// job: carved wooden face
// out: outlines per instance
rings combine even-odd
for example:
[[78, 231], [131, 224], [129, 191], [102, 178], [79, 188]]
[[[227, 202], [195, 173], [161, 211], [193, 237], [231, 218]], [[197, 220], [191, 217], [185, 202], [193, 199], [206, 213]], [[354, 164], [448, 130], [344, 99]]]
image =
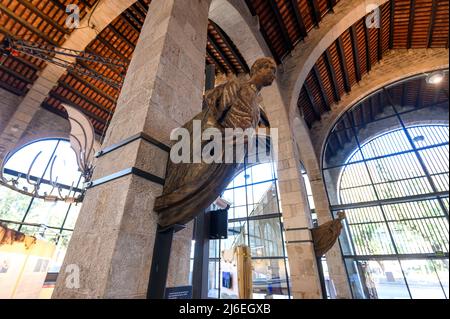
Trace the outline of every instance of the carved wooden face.
[[269, 86], [272, 84], [276, 77], [276, 67], [273, 65], [269, 64], [265, 64], [265, 65], [258, 69], [253, 75], [253, 82], [257, 85], [265, 86]]

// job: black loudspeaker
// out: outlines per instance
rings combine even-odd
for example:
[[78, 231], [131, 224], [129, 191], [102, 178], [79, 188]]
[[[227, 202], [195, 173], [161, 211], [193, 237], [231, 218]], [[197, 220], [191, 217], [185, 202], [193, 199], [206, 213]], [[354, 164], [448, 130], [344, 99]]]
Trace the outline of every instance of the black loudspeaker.
[[209, 239], [226, 239], [228, 234], [227, 228], [228, 224], [228, 210], [226, 209], [219, 209], [221, 210], [216, 210], [208, 212], [209, 216], [210, 223], [209, 226]]

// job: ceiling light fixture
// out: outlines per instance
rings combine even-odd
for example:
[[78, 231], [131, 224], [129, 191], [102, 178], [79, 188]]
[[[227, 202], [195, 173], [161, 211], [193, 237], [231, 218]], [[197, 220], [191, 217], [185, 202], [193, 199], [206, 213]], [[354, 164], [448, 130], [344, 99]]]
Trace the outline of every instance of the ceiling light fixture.
[[444, 77], [444, 72], [442, 71], [436, 71], [427, 75], [426, 80], [427, 83], [430, 84], [436, 84], [441, 83]]

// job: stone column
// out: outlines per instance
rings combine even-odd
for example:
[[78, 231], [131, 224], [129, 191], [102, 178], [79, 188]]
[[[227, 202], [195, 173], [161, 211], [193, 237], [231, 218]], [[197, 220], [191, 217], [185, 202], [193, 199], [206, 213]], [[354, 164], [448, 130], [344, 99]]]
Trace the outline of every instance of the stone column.
[[290, 274], [291, 294], [296, 299], [317, 299], [322, 297], [319, 275], [313, 245], [311, 234], [312, 223], [305, 189], [301, 184], [302, 177], [300, 172], [298, 155], [289, 124], [285, 108], [281, 98], [278, 83], [274, 83], [271, 87], [262, 90], [263, 102], [272, 128], [277, 128], [279, 145], [277, 163], [278, 178], [281, 206], [286, 238], [286, 243]]
[[[88, 190], [52, 298], [145, 298], [148, 285], [158, 215], [153, 211], [154, 199], [162, 193], [162, 186], [158, 178], [164, 178], [168, 153], [159, 143], [151, 142], [147, 139], [140, 138], [99, 158], [96, 166], [93, 181], [131, 167], [137, 168], [147, 174], [131, 173]], [[159, 142], [168, 145], [171, 130], [182, 125], [201, 110], [204, 81], [204, 63], [208, 20], [209, 0], [153, 0], [151, 4], [127, 73], [114, 116], [102, 147], [110, 146], [134, 135], [144, 133]], [[181, 255], [180, 260], [187, 260], [187, 271], [185, 265], [179, 265], [180, 273], [187, 277], [189, 273], [189, 251], [191, 242], [184, 239], [187, 235], [179, 234], [181, 240], [173, 244], [171, 259], [178, 259], [177, 253]], [[73, 288], [73, 273], [66, 273], [69, 264], [79, 268], [79, 288]], [[177, 280], [171, 279], [171, 284], [176, 284]], [[144, 177], [154, 176], [150, 180]]]
[[[310, 134], [305, 122], [298, 117], [296, 117], [293, 122], [294, 135], [299, 151], [299, 156], [307, 172], [310, 183], [318, 221], [319, 225], [332, 220], [329, 204], [320, 166], [316, 155]], [[351, 299], [352, 297], [341, 251], [338, 242], [326, 253], [326, 261], [330, 278], [334, 285], [336, 292], [337, 299]]]

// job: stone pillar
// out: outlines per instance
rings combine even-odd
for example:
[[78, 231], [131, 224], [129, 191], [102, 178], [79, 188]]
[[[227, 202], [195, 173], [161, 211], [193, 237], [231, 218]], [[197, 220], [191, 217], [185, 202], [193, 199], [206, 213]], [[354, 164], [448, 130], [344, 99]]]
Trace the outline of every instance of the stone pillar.
[[[153, 181], [132, 173], [88, 190], [52, 298], [145, 298], [148, 285], [158, 215], [153, 211], [154, 199], [162, 193], [162, 186], [157, 180], [164, 177], [168, 153], [160, 144], [140, 138], [99, 158], [96, 166], [93, 181], [133, 166], [153, 176]], [[104, 147], [110, 146], [134, 135], [144, 133], [161, 143], [168, 144], [171, 130], [182, 125], [201, 110], [204, 81], [204, 61], [210, 0], [153, 0], [151, 4], [127, 73], [114, 116], [105, 138]], [[171, 259], [177, 259], [176, 254], [181, 254], [181, 260], [188, 260], [191, 241], [184, 240], [187, 236], [180, 233], [179, 237], [183, 239], [173, 244]], [[69, 264], [79, 267], [79, 288], [71, 288], [70, 281], [72, 273], [66, 273]], [[189, 263], [186, 267], [179, 264], [180, 271], [188, 278]], [[171, 284], [177, 284], [175, 279]]]
[[[293, 122], [294, 136], [297, 144], [300, 158], [307, 172], [310, 183], [318, 221], [319, 225], [332, 220], [329, 204], [320, 167], [314, 148], [310, 134], [305, 122], [298, 117], [296, 117]], [[351, 299], [352, 297], [340, 248], [337, 242], [326, 254], [326, 261], [330, 278], [334, 285], [336, 292], [336, 298], [341, 299]]]
[[272, 128], [278, 128], [279, 144], [277, 166], [280, 198], [286, 238], [286, 243], [290, 274], [291, 294], [296, 299], [317, 299], [322, 297], [319, 275], [313, 245], [311, 234], [312, 223], [305, 189], [301, 184], [302, 177], [300, 172], [298, 155], [296, 151], [295, 141], [292, 136], [285, 108], [281, 98], [277, 82], [270, 87], [262, 90], [263, 102]]

